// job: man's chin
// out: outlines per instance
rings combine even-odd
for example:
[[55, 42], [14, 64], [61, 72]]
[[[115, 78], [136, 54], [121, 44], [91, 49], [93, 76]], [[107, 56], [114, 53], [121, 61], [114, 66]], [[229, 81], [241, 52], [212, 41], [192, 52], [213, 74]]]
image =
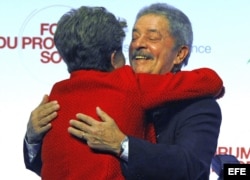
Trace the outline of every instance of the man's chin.
[[151, 65], [147, 63], [149, 63], [149, 61], [145, 60], [132, 60], [131, 63], [131, 65], [135, 73], [150, 73], [150, 72], [149, 68], [146, 68], [150, 66], [151, 68]]
[[133, 66], [133, 69], [135, 73], [150, 73], [148, 69], [141, 66]]

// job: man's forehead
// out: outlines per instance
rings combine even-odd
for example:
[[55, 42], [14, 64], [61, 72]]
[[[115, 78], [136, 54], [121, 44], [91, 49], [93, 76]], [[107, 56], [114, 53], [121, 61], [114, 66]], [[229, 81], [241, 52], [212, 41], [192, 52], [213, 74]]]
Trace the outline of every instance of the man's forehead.
[[154, 32], [160, 32], [164, 31], [164, 32], [168, 31], [168, 22], [165, 17], [156, 15], [154, 15], [148, 14], [150, 15], [145, 15], [139, 18], [135, 23], [133, 29], [133, 31], [137, 31]]
[[169, 34], [168, 29], [164, 28], [163, 30], [163, 28], [151, 27], [146, 27], [142, 28], [134, 27], [132, 31], [132, 33], [144, 34], [149, 36], [152, 35], [162, 36], [166, 37], [170, 35]]

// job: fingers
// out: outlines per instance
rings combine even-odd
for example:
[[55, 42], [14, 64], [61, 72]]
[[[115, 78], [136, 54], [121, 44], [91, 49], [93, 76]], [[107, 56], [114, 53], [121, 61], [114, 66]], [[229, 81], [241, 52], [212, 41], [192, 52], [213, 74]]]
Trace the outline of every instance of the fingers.
[[69, 127], [68, 130], [69, 133], [74, 136], [80, 139], [84, 139], [85, 137], [85, 133], [82, 131], [78, 129], [72, 128], [74, 127]]
[[[68, 132], [72, 135], [76, 137], [85, 141], [87, 141], [92, 138], [94, 137], [92, 135], [87, 132], [89, 131], [87, 131], [83, 128], [76, 128], [75, 126], [71, 126], [68, 128]], [[77, 121], [75, 120], [71, 120], [75, 122]], [[82, 124], [84, 123], [79, 122]], [[77, 127], [79, 127], [78, 125]]]
[[29, 140], [33, 142], [37, 142], [37, 141], [41, 140], [42, 136], [50, 129], [51, 129], [51, 124], [50, 122], [57, 116], [57, 112], [56, 111], [60, 108], [58, 102], [56, 101], [47, 102], [49, 101], [48, 95], [44, 95], [44, 96], [40, 104], [31, 112], [27, 127], [27, 131], [26, 133]]
[[39, 105], [41, 105], [47, 103], [49, 100], [49, 98], [47, 94], [46, 93], [43, 97], [43, 98]]
[[76, 115], [77, 119], [78, 119], [83, 122], [91, 126], [95, 124], [97, 122], [99, 122], [90, 116], [80, 113], [79, 113]]
[[[89, 147], [97, 149], [96, 145], [97, 147], [100, 144], [100, 139], [99, 141], [98, 137], [93, 136], [93, 134], [87, 132], [81, 129], [77, 129], [73, 126], [68, 128], [68, 132], [72, 135], [82, 140], [87, 143]], [[80, 123], [84, 124], [81, 122], [80, 122]], [[74, 121], [76, 120], [71, 120]], [[99, 143], [97, 143], [98, 141]]]
[[113, 121], [113, 119], [99, 107], [96, 107], [96, 111], [97, 115], [101, 118], [101, 120], [105, 122], [108, 121]]
[[[50, 102], [49, 102], [45, 104], [40, 105], [37, 109], [38, 113], [39, 113], [39, 117], [42, 118], [47, 116], [50, 116], [51, 114], [52, 118], [55, 117], [55, 110], [56, 112], [59, 108], [60, 107], [57, 101], [52, 101]], [[49, 118], [51, 117], [47, 117]]]
[[31, 112], [31, 116], [30, 117], [31, 121], [32, 121], [36, 124], [41, 125], [39, 126], [44, 126], [48, 124], [51, 121], [57, 116], [57, 112], [56, 112], [60, 107], [57, 101], [51, 101], [53, 102], [48, 102], [44, 104], [39, 105], [36, 109]]
[[81, 139], [88, 140], [95, 137], [97, 133], [95, 132], [99, 132], [99, 128], [98, 128], [101, 123], [104, 123], [95, 119], [90, 116], [80, 113], [76, 114], [77, 120], [73, 119], [69, 121], [70, 127], [68, 128], [68, 132], [72, 135], [77, 137]]
[[69, 121], [70, 127], [68, 128], [68, 132], [72, 135], [83, 140], [85, 140], [87, 141], [94, 138], [93, 136], [95, 133], [93, 132], [97, 129], [96, 128], [100, 122], [90, 116], [80, 113], [76, 114], [77, 120], [73, 119]]
[[80, 133], [81, 132], [78, 132], [79, 131], [87, 133], [92, 133], [92, 126], [89, 125], [83, 122], [76, 120], [70, 120], [70, 126], [76, 130], [78, 130], [77, 132], [75, 131], [73, 132], [78, 134], [76, 134], [78, 138], [80, 136], [82, 135], [78, 133]]
[[37, 135], [42, 135], [42, 136], [51, 129], [52, 126], [51, 123], [47, 123], [49, 124], [44, 125], [39, 128], [37, 133], [39, 134]]
[[[99, 123], [99, 121], [93, 118], [92, 117], [82, 113], [79, 113], [76, 115], [77, 119], [78, 119], [83, 122], [91, 126], [95, 125]], [[113, 121], [113, 119], [99, 107], [96, 107], [96, 112], [97, 114], [104, 122], [109, 121]]]

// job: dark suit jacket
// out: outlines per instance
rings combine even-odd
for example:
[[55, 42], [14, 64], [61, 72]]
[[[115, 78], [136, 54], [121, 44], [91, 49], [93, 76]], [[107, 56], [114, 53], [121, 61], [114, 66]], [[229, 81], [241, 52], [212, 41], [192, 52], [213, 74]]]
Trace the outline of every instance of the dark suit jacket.
[[136, 179], [147, 180], [147, 179], [158, 180], [205, 180], [209, 179], [211, 160], [215, 153], [217, 145], [217, 141], [220, 129], [221, 121], [221, 111], [219, 106], [215, 100], [211, 98], [203, 98], [170, 103], [167, 104], [163, 107], [152, 110], [148, 112], [148, 119], [154, 121], [155, 126], [157, 133], [157, 138], [158, 144], [152, 144], [143, 140], [129, 137], [129, 159], [127, 164], [122, 163], [123, 172], [128, 180]]

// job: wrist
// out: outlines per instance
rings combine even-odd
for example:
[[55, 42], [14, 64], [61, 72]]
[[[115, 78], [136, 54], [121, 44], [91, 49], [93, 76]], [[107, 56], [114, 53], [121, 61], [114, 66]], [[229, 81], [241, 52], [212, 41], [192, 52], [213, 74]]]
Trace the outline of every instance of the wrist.
[[121, 157], [125, 150], [126, 151], [127, 151], [128, 145], [128, 138], [126, 135], [121, 142], [120, 145], [120, 149], [118, 155], [118, 157]]
[[28, 144], [38, 144], [42, 142], [38, 140], [35, 140], [31, 138], [27, 135], [27, 134], [26, 132], [25, 139]]

